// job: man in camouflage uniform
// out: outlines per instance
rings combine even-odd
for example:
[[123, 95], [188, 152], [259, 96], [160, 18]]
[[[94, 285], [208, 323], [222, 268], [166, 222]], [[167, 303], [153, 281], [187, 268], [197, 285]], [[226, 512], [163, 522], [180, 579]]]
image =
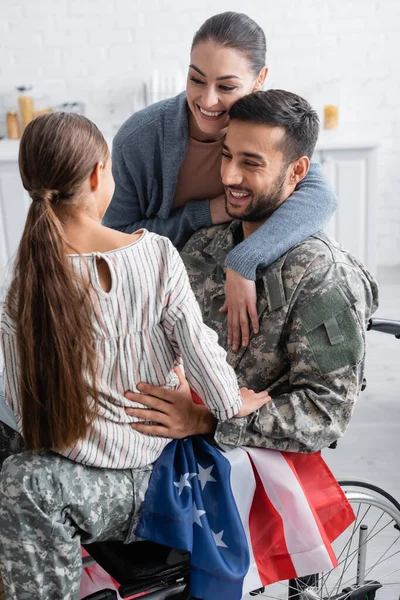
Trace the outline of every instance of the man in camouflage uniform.
[[[247, 418], [218, 423], [208, 412], [194, 407], [191, 424], [182, 424], [179, 434], [174, 433], [182, 413], [180, 405], [172, 403], [176, 392], [167, 392], [147, 386], [147, 392], [170, 401], [163, 407], [148, 396], [141, 400], [151, 408], [170, 413], [170, 427], [164, 416], [159, 422], [166, 426], [165, 435], [175, 437], [215, 431], [214, 439], [223, 448], [241, 445], [299, 452], [314, 452], [326, 447], [345, 433], [363, 382], [366, 325], [377, 306], [377, 290], [375, 282], [362, 265], [349, 253], [323, 233], [318, 233], [293, 247], [271, 265], [259, 271], [256, 282], [259, 333], [251, 337], [248, 347], [235, 352], [228, 350], [227, 360], [235, 370], [240, 384], [256, 391], [268, 390], [272, 400]], [[231, 249], [245, 237], [252, 235], [277, 207], [290, 196], [299, 180], [306, 175], [318, 134], [318, 118], [308, 103], [294, 94], [271, 90], [244, 97], [230, 111], [231, 119], [223, 148], [222, 179], [226, 193], [226, 210], [235, 219], [230, 225], [216, 226], [196, 232], [183, 249], [182, 256], [187, 268], [194, 293], [200, 305], [205, 323], [218, 332], [220, 345], [228, 349], [226, 315], [219, 310], [224, 305], [225, 260]], [[136, 425], [136, 429], [149, 433], [162, 433], [149, 425]], [[140, 409], [127, 412], [143, 417]], [[157, 412], [148, 417], [157, 422]]]

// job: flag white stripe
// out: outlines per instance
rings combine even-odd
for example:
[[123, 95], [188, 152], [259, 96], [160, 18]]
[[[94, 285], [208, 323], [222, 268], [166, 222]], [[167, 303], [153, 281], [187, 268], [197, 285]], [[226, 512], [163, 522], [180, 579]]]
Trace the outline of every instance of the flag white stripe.
[[283, 455], [277, 451], [246, 448], [246, 452], [250, 455], [257, 469], [267, 495], [282, 519], [286, 544], [297, 575], [301, 576], [333, 568], [332, 561], [322, 538], [313, 514], [302, 488]]
[[243, 583], [243, 595], [261, 587], [262, 584], [253, 552], [250, 533], [249, 522], [249, 516], [256, 487], [256, 483], [251, 463], [246, 452], [239, 447], [229, 452], [223, 454], [223, 457], [229, 461], [231, 465], [231, 475], [230, 479], [232, 491], [243, 526], [247, 540], [250, 557], [250, 566]]

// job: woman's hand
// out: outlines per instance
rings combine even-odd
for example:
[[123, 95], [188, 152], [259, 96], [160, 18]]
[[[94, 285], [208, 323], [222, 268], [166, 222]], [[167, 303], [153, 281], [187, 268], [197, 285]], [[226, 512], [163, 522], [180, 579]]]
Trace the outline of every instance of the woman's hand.
[[179, 439], [194, 435], [214, 433], [217, 421], [206, 406], [197, 405], [193, 402], [189, 385], [178, 366], [174, 370], [179, 379], [180, 384], [178, 390], [171, 390], [166, 388], [143, 383], [138, 384], [138, 388], [142, 393], [127, 392], [125, 396], [130, 400], [145, 405], [149, 409], [137, 408], [126, 408], [126, 413], [147, 422], [152, 420], [153, 424], [138, 422], [130, 424], [132, 428], [144, 434], [161, 436], [175, 439]]
[[237, 418], [245, 417], [262, 407], [264, 405], [271, 401], [271, 397], [269, 396], [268, 392], [264, 391], [257, 393], [247, 388], [241, 388], [240, 391], [242, 397], [243, 403], [241, 408], [239, 412], [234, 416]]
[[228, 327], [228, 345], [232, 345], [233, 351], [237, 351], [241, 345], [246, 347], [248, 346], [250, 337], [249, 324], [250, 319], [254, 333], [258, 333], [259, 329], [259, 325], [256, 302], [256, 289], [255, 282], [246, 278], [228, 267], [226, 271], [225, 294], [225, 302], [219, 311], [228, 313], [227, 323]]
[[213, 225], [221, 224], [226, 223], [232, 221], [232, 217], [228, 215], [225, 209], [225, 194], [222, 195], [210, 200], [210, 211], [211, 221]]

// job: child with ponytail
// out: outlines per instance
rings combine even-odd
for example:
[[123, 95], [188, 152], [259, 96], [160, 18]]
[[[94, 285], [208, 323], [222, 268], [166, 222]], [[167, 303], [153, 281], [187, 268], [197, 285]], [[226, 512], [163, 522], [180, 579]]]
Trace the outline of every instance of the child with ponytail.
[[240, 392], [234, 372], [226, 363], [224, 350], [217, 344], [217, 336], [203, 324], [200, 311], [191, 290], [183, 263], [169, 240], [144, 230], [129, 235], [103, 226], [101, 222], [114, 190], [109, 151], [102, 134], [92, 122], [77, 114], [56, 113], [39, 116], [26, 127], [20, 145], [19, 165], [23, 184], [32, 199], [17, 256], [13, 280], [7, 296], [1, 323], [1, 340], [5, 363], [4, 377], [6, 400], [14, 414], [27, 451], [7, 458], [0, 473], [0, 565], [8, 599], [78, 599], [81, 567], [80, 544], [102, 539], [128, 540], [144, 496], [153, 465], [169, 440], [162, 437], [148, 437], [134, 430], [125, 408], [132, 403], [123, 396], [127, 390], [136, 391], [140, 381], [177, 388], [176, 365], [183, 364], [190, 385], [219, 420], [248, 414], [266, 402], [266, 393]]

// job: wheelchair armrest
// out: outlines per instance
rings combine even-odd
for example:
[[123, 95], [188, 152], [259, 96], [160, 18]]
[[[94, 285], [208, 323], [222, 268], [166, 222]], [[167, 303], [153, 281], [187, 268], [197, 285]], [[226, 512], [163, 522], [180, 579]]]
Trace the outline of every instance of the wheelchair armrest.
[[367, 328], [368, 331], [372, 330], [393, 335], [398, 339], [400, 339], [400, 321], [386, 319], [374, 318], [370, 318]]

